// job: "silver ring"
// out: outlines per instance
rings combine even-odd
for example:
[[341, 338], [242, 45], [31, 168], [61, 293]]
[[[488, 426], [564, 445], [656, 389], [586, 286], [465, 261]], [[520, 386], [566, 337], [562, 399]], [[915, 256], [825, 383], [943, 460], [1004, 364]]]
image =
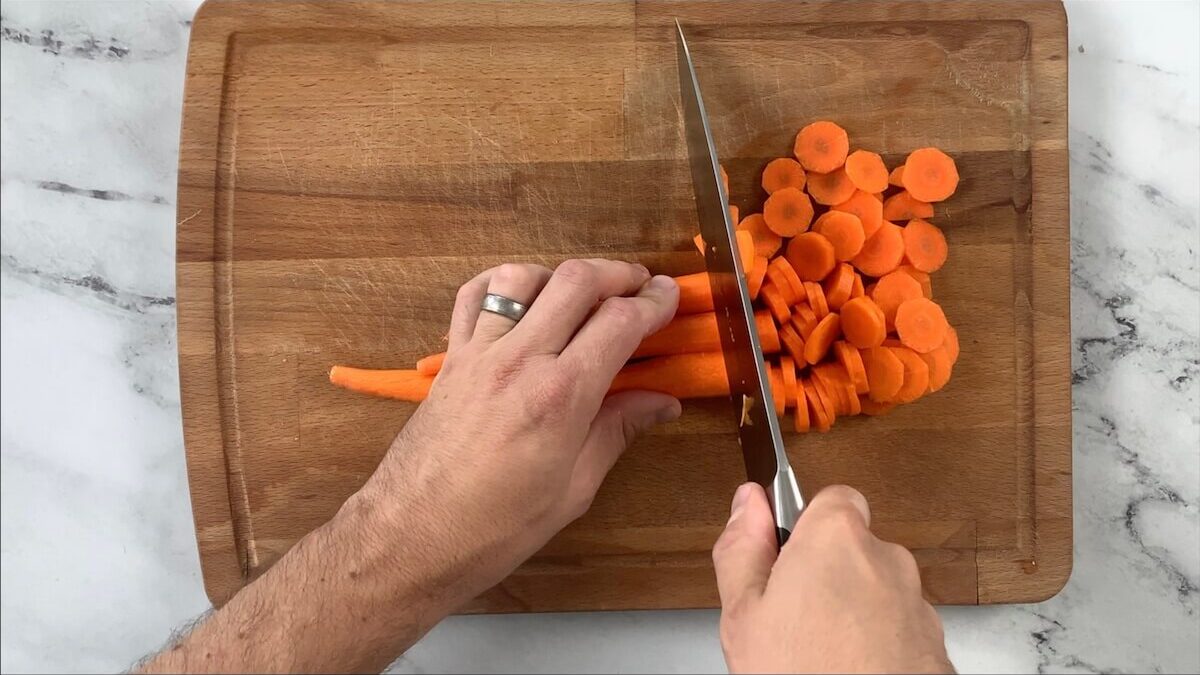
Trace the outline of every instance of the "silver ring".
[[515, 322], [519, 322], [528, 310], [527, 306], [509, 298], [497, 294], [487, 293], [483, 298], [481, 306], [482, 310], [503, 316]]

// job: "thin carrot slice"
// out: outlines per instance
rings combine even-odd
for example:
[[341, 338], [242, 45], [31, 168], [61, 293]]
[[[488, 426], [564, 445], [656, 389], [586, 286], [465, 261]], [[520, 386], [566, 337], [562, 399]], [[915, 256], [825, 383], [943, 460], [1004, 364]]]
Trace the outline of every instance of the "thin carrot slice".
[[864, 150], [856, 150], [845, 159], [845, 170], [847, 175], [859, 190], [869, 193], [881, 192], [888, 187], [888, 171], [880, 155]]
[[808, 299], [808, 304], [812, 309], [818, 321], [824, 318], [830, 311], [823, 289], [818, 283], [812, 282], [805, 282], [805, 288]]
[[826, 354], [835, 340], [840, 334], [840, 316], [835, 313], [830, 313], [821, 320], [805, 343], [804, 356], [807, 363], [814, 364], [820, 361]]
[[693, 239], [695, 245], [702, 256], [706, 254], [705, 247], [705, 243], [702, 234], [697, 234]]
[[850, 264], [842, 263], [826, 278], [823, 288], [827, 303], [831, 310], [839, 310], [850, 298], [852, 292], [854, 279], [856, 274]]
[[810, 337], [813, 330], [819, 322], [819, 320], [810, 306], [806, 304], [800, 304], [795, 307], [792, 319], [792, 323], [802, 338], [806, 340]]
[[890, 413], [896, 407], [896, 403], [876, 402], [866, 396], [859, 396], [862, 414], [870, 416], [881, 416]]
[[896, 269], [897, 271], [906, 273], [913, 277], [921, 285], [923, 296], [931, 300], [933, 297], [933, 292], [930, 274], [917, 269], [911, 265], [905, 264]]
[[797, 400], [794, 411], [794, 426], [796, 431], [800, 433], [805, 433], [810, 430], [811, 424], [807, 394], [802, 380], [797, 379], [796, 398]]
[[912, 266], [919, 270], [929, 273], [934, 272], [941, 268], [947, 259], [948, 251], [947, 241], [939, 227], [920, 219], [913, 219], [908, 222], [902, 233], [905, 247], [905, 256]]
[[806, 181], [806, 174], [800, 163], [790, 158], [777, 158], [768, 163], [762, 172], [761, 183], [764, 190], [769, 194], [783, 188], [792, 187], [799, 189], [804, 189]]
[[786, 187], [773, 192], [767, 199], [763, 207], [763, 216], [768, 227], [774, 232], [782, 237], [793, 237], [807, 231], [812, 221], [814, 210], [809, 196], [798, 188]]
[[842, 211], [853, 214], [859, 218], [866, 237], [872, 236], [882, 224], [884, 217], [882, 203], [870, 193], [858, 190], [846, 201], [831, 207], [835, 211]]
[[795, 304], [800, 300], [800, 296], [796, 294], [794, 287], [787, 281], [779, 267], [774, 263], [785, 259], [780, 258], [776, 258], [769, 263], [767, 273], [767, 279], [780, 293], [786, 303], [790, 306]]
[[857, 406], [850, 401], [857, 398], [854, 388], [844, 368], [838, 363], [823, 363], [812, 367], [814, 379], [820, 380], [824, 386], [826, 392], [834, 402], [835, 411], [837, 415], [858, 414], [850, 412]]
[[813, 227], [815, 233], [825, 237], [832, 244], [835, 259], [839, 261], [851, 260], [861, 251], [866, 239], [865, 231], [861, 222], [858, 217], [848, 212], [830, 210], [819, 217]]
[[876, 402], [889, 402], [894, 398], [904, 382], [904, 363], [887, 347], [874, 347], [859, 352], [862, 356], [869, 383], [869, 397]]
[[959, 180], [959, 176], [954, 160], [938, 149], [930, 147], [919, 149], [911, 153], [906, 160], [902, 179], [905, 189], [917, 199], [926, 202], [940, 202], [951, 196], [956, 190]]
[[856, 270], [853, 281], [853, 285], [851, 294], [851, 298], [855, 298], [864, 296], [865, 292], [861, 276]]
[[723, 165], [719, 165], [719, 169], [722, 182], [725, 192], [728, 197], [729, 191], [729, 180], [728, 175]]
[[814, 377], [810, 377], [809, 381], [815, 390], [822, 409], [827, 419], [828, 426], [831, 426], [836, 421], [837, 413], [837, 406], [835, 400], [821, 378], [816, 377], [814, 372]]
[[812, 425], [822, 432], [827, 432], [831, 427], [830, 418], [824, 407], [815, 385], [809, 377], [801, 382], [809, 405], [810, 419]]
[[795, 140], [793, 151], [795, 156], [806, 171], [822, 173], [827, 173], [839, 168], [845, 163], [849, 149], [849, 143], [846, 131], [835, 123], [827, 121], [819, 121], [810, 124], [801, 129]]
[[889, 185], [902, 188], [903, 186], [902, 178], [904, 170], [904, 165], [899, 165], [892, 170], [889, 175], [888, 180]]
[[834, 245], [825, 236], [815, 232], [806, 232], [793, 238], [787, 245], [785, 255], [793, 269], [803, 281], [820, 281], [832, 271], [836, 263], [835, 250]]
[[843, 334], [851, 344], [860, 349], [880, 346], [886, 337], [886, 320], [883, 312], [870, 297], [864, 296], [852, 299], [841, 308]]
[[915, 401], [928, 391], [929, 383], [929, 374], [928, 367], [923, 359], [913, 350], [901, 347], [899, 348], [886, 348], [893, 352], [903, 364], [903, 384], [892, 399], [898, 403], [909, 403]]
[[904, 247], [901, 228], [890, 222], [886, 221], [871, 238], [867, 239], [861, 251], [851, 262], [864, 274], [875, 277], [880, 277], [896, 269], [900, 264], [904, 255]]
[[914, 199], [906, 190], [885, 199], [882, 208], [882, 219], [890, 221], [910, 220], [917, 218], [932, 218], [935, 210], [931, 204]]
[[756, 256], [752, 265], [747, 275], [747, 284], [751, 299], [756, 299], [764, 282], [765, 276], [769, 265], [768, 258], [763, 256]]
[[782, 372], [784, 389], [786, 396], [786, 406], [790, 407], [796, 405], [797, 375], [796, 363], [791, 356], [782, 356], [780, 359], [780, 367]]
[[942, 346], [924, 354], [918, 354], [925, 362], [929, 370], [929, 377], [928, 392], [937, 392], [947, 384], [951, 376], [953, 366], [947, 349]]
[[813, 200], [822, 205], [831, 206], [844, 202], [852, 196], [856, 189], [853, 183], [841, 168], [828, 173], [809, 173], [807, 189]]
[[769, 257], [774, 256], [782, 244], [782, 238], [768, 227], [762, 214], [755, 213], [747, 216], [739, 222], [736, 229], [750, 232], [755, 243], [755, 248], [757, 255]]
[[763, 285], [759, 294], [770, 311], [781, 326], [787, 322], [790, 316], [790, 306], [783, 298], [781, 291], [777, 288], [768, 280]]
[[740, 257], [743, 273], [748, 272], [752, 267], [756, 253], [754, 240], [750, 232], [741, 230], [735, 232], [735, 236], [737, 247], [737, 251]]
[[850, 382], [846, 382], [842, 385], [845, 396], [848, 403], [848, 414], [852, 416], [862, 414], [861, 403], [854, 384]]
[[796, 297], [792, 304], [796, 304], [807, 300], [802, 281], [794, 269], [785, 257], [777, 257], [771, 261], [771, 265], [777, 268], [779, 273], [784, 279], [787, 285], [791, 287], [793, 296]]
[[780, 367], [768, 365], [768, 378], [770, 385], [775, 412], [779, 416], [783, 416], [786, 412], [786, 391]]
[[895, 329], [902, 343], [917, 352], [926, 353], [938, 348], [944, 343], [949, 325], [941, 307], [933, 301], [922, 297], [906, 300], [895, 312]]
[[840, 340], [834, 343], [833, 349], [838, 361], [845, 369], [850, 380], [853, 384], [856, 394], [864, 394], [868, 392], [869, 385], [864, 365], [859, 350], [848, 342]]
[[900, 271], [895, 271], [887, 274], [880, 278], [873, 291], [871, 297], [883, 312], [887, 329], [892, 331], [898, 307], [907, 300], [923, 297], [921, 286], [912, 276]]
[[739, 221], [739, 208], [735, 205], [729, 205], [729, 220], [731, 224], [736, 225]]
[[945, 339], [944, 345], [951, 360], [952, 365], [956, 363], [958, 359], [960, 351], [960, 347], [958, 335], [956, 329], [952, 326], [948, 326]]
[[781, 349], [781, 343], [778, 328], [773, 316], [769, 310], [760, 309], [754, 312], [756, 327], [764, 354], [778, 353]]
[[823, 395], [834, 415], [845, 415], [845, 406], [840, 395], [839, 388], [831, 378], [827, 368], [829, 364], [821, 364], [810, 368], [811, 378], [820, 395]]

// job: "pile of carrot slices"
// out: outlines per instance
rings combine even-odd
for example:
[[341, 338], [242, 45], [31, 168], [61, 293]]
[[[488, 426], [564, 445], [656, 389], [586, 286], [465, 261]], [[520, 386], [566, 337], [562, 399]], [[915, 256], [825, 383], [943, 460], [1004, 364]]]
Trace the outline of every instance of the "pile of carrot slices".
[[[774, 408], [781, 417], [791, 411], [796, 431], [829, 431], [838, 416], [887, 414], [895, 405], [912, 402], [947, 385], [959, 352], [958, 335], [933, 297], [931, 276], [945, 264], [949, 248], [941, 230], [930, 222], [935, 204], [953, 195], [959, 179], [954, 160], [936, 148], [915, 149], [902, 164], [889, 171], [878, 153], [851, 149], [846, 131], [832, 122], [819, 121], [804, 127], [796, 136], [792, 157], [773, 159], [763, 170], [760, 183], [767, 196], [761, 213], [750, 214], [739, 220], [736, 207], [729, 207], [736, 223], [739, 256], [756, 309], [755, 321], [768, 362]], [[612, 384], [611, 392], [639, 389], [659, 391], [684, 399], [724, 396], [730, 392], [707, 272], [676, 277], [681, 294], [676, 316], [666, 327], [645, 339]], [[368, 370], [335, 366], [329, 375], [334, 384], [365, 393], [412, 401], [423, 400], [445, 356], [436, 353], [417, 362], [415, 370]], [[703, 254], [704, 242], [698, 234], [695, 244]]]

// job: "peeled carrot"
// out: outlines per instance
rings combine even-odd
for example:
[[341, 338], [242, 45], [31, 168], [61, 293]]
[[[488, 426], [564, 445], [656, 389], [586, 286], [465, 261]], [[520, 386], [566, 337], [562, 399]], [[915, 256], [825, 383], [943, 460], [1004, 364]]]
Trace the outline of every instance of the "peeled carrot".
[[756, 256], [747, 276], [747, 284], [749, 293], [752, 300], [757, 298], [760, 292], [769, 264], [768, 258], [764, 256]]
[[865, 295], [865, 291], [861, 276], [856, 270], [854, 277], [851, 294], [851, 298], [861, 297]]
[[797, 332], [793, 324], [789, 323], [781, 326], [779, 329], [780, 340], [785, 351], [798, 363], [804, 363], [803, 357], [805, 342]]
[[790, 316], [790, 306], [784, 299], [780, 290], [776, 288], [769, 280], [763, 284], [759, 294], [768, 308], [777, 321], [782, 325], [787, 322]]
[[767, 199], [763, 207], [763, 216], [768, 227], [781, 237], [793, 237], [808, 230], [814, 213], [812, 204], [808, 196], [798, 188], [786, 187], [773, 192]]
[[842, 211], [853, 214], [859, 218], [866, 237], [872, 236], [882, 224], [884, 218], [883, 211], [883, 204], [872, 194], [858, 190], [846, 201], [830, 208], [835, 211]]
[[923, 297], [918, 297], [906, 301], [900, 305], [895, 314], [895, 326], [897, 334], [904, 345], [920, 353], [926, 353], [938, 348], [945, 342], [947, 331], [949, 327], [943, 311], [937, 303]]
[[869, 193], [881, 192], [888, 187], [888, 171], [880, 155], [864, 150], [857, 150], [848, 156], [845, 162], [845, 170], [847, 175], [859, 190]]
[[833, 350], [839, 362], [845, 369], [854, 387], [856, 394], [866, 394], [869, 390], [869, 385], [864, 365], [859, 350], [848, 342], [840, 340], [834, 343]]
[[953, 326], [948, 325], [944, 345], [950, 358], [952, 366], [957, 362], [960, 352], [960, 346], [957, 332]]
[[676, 315], [713, 311], [714, 303], [709, 279], [706, 271], [692, 274], [675, 277], [679, 290], [679, 302]]
[[928, 391], [929, 383], [929, 376], [928, 367], [923, 359], [913, 350], [902, 347], [887, 348], [903, 363], [903, 384], [892, 399], [898, 403], [909, 403], [915, 401]]
[[837, 169], [829, 173], [809, 173], [807, 180], [807, 189], [813, 200], [822, 205], [831, 206], [842, 203], [852, 197], [856, 189], [855, 185], [848, 177], [843, 169]]
[[[814, 232], [823, 236], [833, 245], [834, 258], [839, 261], [851, 260], [862, 250], [866, 237], [864, 228], [859, 218], [852, 213], [834, 210], [830, 210], [818, 218], [813, 227]], [[870, 201], [874, 200], [867, 196]]]
[[804, 433], [809, 431], [811, 427], [807, 394], [802, 380], [798, 378], [796, 385], [796, 404], [794, 410], [794, 427], [797, 432]]
[[850, 145], [846, 131], [835, 123], [827, 121], [818, 121], [805, 126], [797, 135], [793, 149], [793, 153], [805, 170], [811, 172], [826, 173], [836, 170], [845, 163]]
[[916, 199], [926, 202], [937, 202], [945, 200], [953, 194], [959, 182], [959, 176], [954, 160], [938, 149], [930, 147], [919, 149], [911, 153], [906, 160], [902, 180], [904, 186]]
[[851, 265], [842, 262], [826, 279], [823, 288], [824, 293], [827, 303], [831, 310], [839, 310], [850, 298], [852, 292], [854, 279], [856, 274]]
[[769, 258], [775, 255], [782, 244], [782, 238], [768, 227], [762, 214], [755, 213], [749, 215], [738, 223], [737, 229], [750, 232], [755, 244], [755, 248], [757, 255]]
[[815, 232], [806, 232], [793, 238], [787, 245], [785, 255], [792, 268], [803, 281], [820, 281], [832, 271], [837, 261], [834, 246], [825, 236]]
[[446, 356], [446, 352], [441, 352], [429, 355], [418, 360], [415, 365], [417, 372], [426, 375], [435, 375], [441, 370]]
[[899, 165], [892, 170], [889, 175], [888, 180], [889, 185], [903, 188], [902, 178], [904, 170], [904, 165]]
[[792, 187], [802, 190], [805, 186], [806, 178], [805, 172], [800, 163], [793, 159], [787, 158], [777, 158], [768, 163], [762, 172], [761, 183], [764, 190], [769, 194], [783, 188]]
[[333, 366], [328, 376], [332, 384], [361, 393], [413, 402], [423, 401], [428, 395], [434, 376], [424, 374], [416, 370], [403, 370], [389, 369], [381, 370], [356, 368], [344, 366]]
[[785, 257], [777, 257], [771, 261], [771, 265], [775, 267], [778, 271], [778, 275], [782, 277], [787, 285], [791, 287], [791, 295], [796, 299], [791, 302], [793, 305], [802, 301], [806, 301], [806, 293], [804, 289], [802, 281], [794, 269]]
[[872, 238], [867, 239], [860, 253], [851, 261], [860, 271], [869, 276], [880, 277], [896, 269], [900, 264], [904, 255], [904, 247], [901, 228], [890, 222], [885, 221]]
[[[677, 316], [660, 330], [644, 338], [631, 357], [637, 358], [685, 353], [720, 351], [722, 347], [716, 314], [712, 312]], [[763, 344], [764, 353], [775, 353], [780, 350], [775, 325], [769, 310], [757, 310], [754, 315], [755, 323]]]
[[808, 299], [808, 303], [818, 321], [824, 318], [830, 311], [828, 303], [821, 285], [815, 282], [805, 282], [806, 295]]
[[897, 310], [901, 304], [911, 299], [923, 297], [921, 286], [912, 276], [900, 271], [893, 271], [880, 278], [870, 296], [883, 312], [886, 326], [889, 330], [893, 328]]
[[948, 382], [951, 376], [953, 366], [947, 349], [943, 346], [926, 353], [918, 354], [925, 362], [929, 371], [929, 377], [928, 392], [935, 392], [944, 387]]
[[808, 403], [811, 423], [821, 432], [827, 432], [831, 427], [830, 416], [826, 411], [823, 403], [811, 378], [802, 380], [801, 385], [804, 390]]
[[669, 355], [642, 360], [627, 365], [619, 372], [610, 388], [609, 393], [633, 390], [644, 390], [660, 392], [682, 399], [727, 396], [730, 391], [723, 354], [719, 352]]
[[789, 356], [780, 356], [780, 367], [782, 374], [787, 406], [791, 406], [796, 405], [797, 377], [796, 362]]
[[840, 334], [841, 329], [839, 314], [831, 313], [822, 318], [805, 343], [804, 350], [805, 361], [810, 364], [816, 364], [825, 356], [833, 343]]
[[904, 364], [893, 352], [889, 347], [874, 347], [859, 352], [862, 356], [869, 383], [869, 397], [876, 402], [891, 402], [904, 383]]
[[930, 274], [917, 269], [911, 265], [905, 264], [897, 268], [897, 271], [903, 272], [913, 277], [921, 285], [923, 296], [932, 300], [933, 294], [931, 278]]
[[792, 323], [803, 339], [808, 339], [818, 323], [819, 320], [812, 308], [808, 305], [803, 303], [794, 308]]
[[902, 233], [905, 249], [905, 255], [911, 265], [917, 269], [929, 273], [934, 272], [941, 268], [947, 259], [948, 247], [945, 237], [940, 228], [923, 220], [913, 219], [908, 222]]
[[865, 296], [852, 299], [841, 308], [842, 328], [846, 338], [851, 344], [860, 349], [865, 349], [881, 345], [886, 336], [886, 321], [883, 312], [870, 297]]
[[882, 219], [891, 221], [910, 220], [916, 218], [931, 218], [935, 214], [932, 204], [917, 200], [907, 191], [903, 191], [885, 199], [882, 208]]

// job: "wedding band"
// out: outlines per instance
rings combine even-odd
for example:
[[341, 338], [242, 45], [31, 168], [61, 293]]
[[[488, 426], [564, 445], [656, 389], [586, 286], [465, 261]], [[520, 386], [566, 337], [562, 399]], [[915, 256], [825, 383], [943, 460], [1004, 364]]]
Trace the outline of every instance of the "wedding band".
[[481, 308], [485, 311], [505, 317], [515, 322], [519, 322], [528, 310], [527, 306], [504, 296], [488, 293], [483, 297]]

